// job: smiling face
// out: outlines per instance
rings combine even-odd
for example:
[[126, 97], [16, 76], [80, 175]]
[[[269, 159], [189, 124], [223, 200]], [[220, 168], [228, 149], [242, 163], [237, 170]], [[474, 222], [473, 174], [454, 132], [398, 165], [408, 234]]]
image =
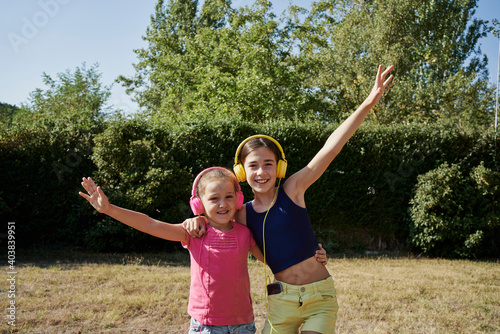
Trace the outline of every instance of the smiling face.
[[246, 157], [243, 163], [248, 183], [254, 192], [265, 193], [263, 192], [274, 191], [276, 179], [277, 165], [277, 159], [275, 154], [269, 149], [265, 147], [261, 147], [251, 151]]
[[205, 184], [203, 193], [200, 197], [204, 207], [206, 215], [209, 221], [209, 225], [220, 230], [230, 230], [232, 227], [231, 221], [235, 215], [237, 203], [236, 196], [236, 192], [234, 182], [227, 180], [216, 179], [209, 181]]

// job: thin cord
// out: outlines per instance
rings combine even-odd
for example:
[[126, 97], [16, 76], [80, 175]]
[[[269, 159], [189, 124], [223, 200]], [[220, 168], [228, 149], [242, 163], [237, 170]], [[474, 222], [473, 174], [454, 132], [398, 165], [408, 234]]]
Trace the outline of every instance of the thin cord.
[[280, 177], [275, 193], [273, 200], [266, 213], [263, 223], [263, 247], [264, 265], [264, 269], [265, 287], [264, 285], [265, 293], [265, 306], [267, 314], [267, 317], [271, 327], [271, 333], [274, 331], [279, 334], [279, 332], [273, 327], [271, 318], [268, 306], [268, 298], [266, 287], [268, 283], [269, 285], [270, 280], [267, 276], [267, 263], [266, 256], [265, 235], [265, 225], [268, 214], [270, 210], [273, 206], [277, 198], [277, 194], [280, 186], [281, 181]]

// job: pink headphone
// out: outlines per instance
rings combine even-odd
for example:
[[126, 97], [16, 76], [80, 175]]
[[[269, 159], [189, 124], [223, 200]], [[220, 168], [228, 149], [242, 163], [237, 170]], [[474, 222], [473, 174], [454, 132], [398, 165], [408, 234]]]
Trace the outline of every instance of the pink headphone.
[[[200, 172], [193, 183], [192, 191], [190, 201], [190, 206], [192, 210], [195, 215], [199, 215], [204, 214], [205, 210], [200, 197], [196, 195], [196, 190], [197, 184], [200, 178], [207, 172], [216, 169], [227, 171], [232, 174], [232, 172], [225, 168], [219, 167], [211, 167]], [[236, 198], [236, 209], [239, 210], [243, 206], [244, 198], [241, 188], [238, 182], [234, 182], [237, 187]]]

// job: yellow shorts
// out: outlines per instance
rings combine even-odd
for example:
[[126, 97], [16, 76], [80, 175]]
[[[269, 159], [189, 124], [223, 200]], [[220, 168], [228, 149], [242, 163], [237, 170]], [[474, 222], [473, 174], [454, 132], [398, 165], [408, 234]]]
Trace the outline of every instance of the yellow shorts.
[[338, 305], [337, 302], [336, 291], [332, 277], [328, 277], [327, 279], [309, 284], [303, 285], [292, 285], [281, 282], [283, 292], [268, 296], [268, 312], [265, 325], [262, 334], [286, 334], [299, 333], [299, 331], [313, 331], [324, 334], [335, 332], [335, 326], [337, 318]]

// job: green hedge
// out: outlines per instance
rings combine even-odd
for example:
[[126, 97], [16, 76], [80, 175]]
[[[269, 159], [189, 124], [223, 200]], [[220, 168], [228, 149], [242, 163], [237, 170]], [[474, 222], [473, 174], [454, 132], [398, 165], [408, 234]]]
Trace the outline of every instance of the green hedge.
[[81, 232], [94, 224], [91, 213], [88, 209], [84, 209], [79, 201], [78, 191], [82, 175], [91, 174], [95, 171], [95, 166], [90, 158], [92, 153], [94, 135], [102, 131], [102, 125], [95, 124], [84, 129], [78, 124], [48, 121], [31, 128], [18, 128], [5, 131], [0, 134], [0, 151], [2, 183], [0, 190], [0, 216], [3, 222], [16, 222], [16, 245], [27, 248], [36, 246], [59, 247], [70, 245], [75, 246], [84, 246]]
[[482, 164], [472, 169], [469, 174], [463, 173], [461, 165], [445, 163], [437, 168], [419, 177], [415, 195], [411, 202], [410, 210], [412, 221], [411, 229], [412, 243], [428, 254], [438, 256], [474, 258], [497, 255], [499, 250], [495, 240], [495, 232], [500, 231], [500, 220], [498, 198], [500, 198], [500, 172], [495, 172], [487, 168]]
[[[180, 222], [192, 215], [188, 205], [192, 180], [202, 169], [215, 165], [232, 168], [236, 146], [246, 137], [259, 133], [273, 136], [283, 145], [288, 163], [288, 176], [306, 165], [324, 143], [336, 126], [313, 122], [276, 121], [271, 123], [257, 124], [231, 120], [221, 121], [201, 119], [189, 124], [173, 125], [166, 120], [149, 121], [136, 118], [109, 120], [104, 131], [94, 131], [92, 163], [87, 155], [79, 154], [82, 158], [75, 167], [64, 168], [71, 153], [82, 138], [66, 132], [58, 133], [59, 137], [68, 137], [67, 144], [57, 144], [48, 139], [37, 144], [35, 140], [39, 134], [25, 133], [33, 139], [10, 141], [3, 138], [0, 144], [4, 173], [10, 168], [8, 189], [12, 189], [22, 200], [6, 198], [6, 191], [0, 195], [3, 199], [2, 214], [5, 220], [16, 221], [30, 231], [38, 231], [25, 241], [31, 244], [63, 243], [88, 247], [97, 250], [120, 250], [167, 249], [177, 246], [133, 230], [93, 212], [91, 207], [77, 194], [81, 177], [92, 176], [102, 187], [113, 203], [145, 213], [155, 218], [174, 223]], [[436, 168], [445, 162], [460, 163], [465, 172], [483, 162], [486, 167], [493, 168], [493, 134], [449, 125], [424, 125], [418, 124], [381, 127], [365, 124], [358, 130], [322, 177], [306, 192], [306, 200], [312, 223], [318, 238], [331, 251], [355, 247], [361, 249], [403, 249], [409, 244], [411, 217], [409, 211], [418, 176]], [[53, 164], [59, 163], [65, 175], [64, 182], [59, 182]], [[245, 197], [249, 200], [253, 196], [248, 186], [242, 185]], [[54, 191], [65, 194], [63, 198], [54, 201]], [[30, 189], [37, 189], [37, 195]]]

